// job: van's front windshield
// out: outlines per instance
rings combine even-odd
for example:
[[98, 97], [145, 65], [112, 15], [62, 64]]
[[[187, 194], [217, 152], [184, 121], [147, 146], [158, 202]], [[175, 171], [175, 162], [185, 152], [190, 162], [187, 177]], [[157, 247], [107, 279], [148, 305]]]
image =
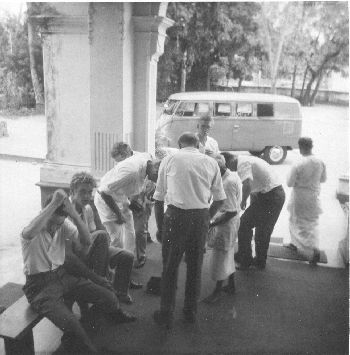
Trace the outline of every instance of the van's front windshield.
[[164, 109], [163, 113], [169, 115], [173, 114], [174, 110], [175, 107], [178, 101], [179, 100], [167, 100], [167, 101], [164, 105]]

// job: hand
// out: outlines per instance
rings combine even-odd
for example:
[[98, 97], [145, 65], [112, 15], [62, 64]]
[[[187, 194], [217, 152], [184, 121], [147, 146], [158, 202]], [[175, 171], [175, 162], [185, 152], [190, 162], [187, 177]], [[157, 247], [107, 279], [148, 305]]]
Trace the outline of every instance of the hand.
[[162, 243], [162, 236], [163, 232], [158, 230], [157, 230], [156, 234], [156, 238], [159, 243]]
[[71, 218], [73, 218], [77, 217], [77, 213], [73, 205], [67, 197], [63, 202], [64, 210]]
[[126, 222], [123, 216], [121, 215], [120, 214], [117, 218], [116, 223], [118, 224], [122, 224], [126, 223]]
[[67, 195], [63, 189], [59, 189], [55, 191], [53, 195], [52, 202], [53, 203], [58, 207], [67, 199]]
[[109, 281], [104, 277], [102, 277], [98, 275], [96, 275], [96, 279], [94, 281], [97, 285], [101, 286], [113, 292], [114, 292], [114, 289], [110, 281]]
[[246, 209], [246, 201], [242, 201], [241, 204], [241, 209], [244, 210]]

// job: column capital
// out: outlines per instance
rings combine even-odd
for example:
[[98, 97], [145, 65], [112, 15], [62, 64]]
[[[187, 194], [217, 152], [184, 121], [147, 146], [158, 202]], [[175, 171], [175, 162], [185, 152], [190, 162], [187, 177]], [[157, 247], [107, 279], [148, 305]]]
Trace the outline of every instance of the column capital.
[[89, 29], [89, 21], [87, 17], [83, 15], [76, 15], [72, 16], [62, 15], [38, 15], [36, 16], [32, 16], [30, 17], [32, 21], [39, 25], [41, 33], [46, 34], [60, 33], [71, 34], [87, 34]]
[[174, 24], [174, 21], [166, 17], [158, 16], [133, 16], [134, 31], [136, 36], [139, 34], [143, 34], [149, 38], [150, 40], [149, 56], [151, 60], [158, 61], [159, 57], [163, 54], [164, 50], [164, 43], [166, 36], [166, 30]]

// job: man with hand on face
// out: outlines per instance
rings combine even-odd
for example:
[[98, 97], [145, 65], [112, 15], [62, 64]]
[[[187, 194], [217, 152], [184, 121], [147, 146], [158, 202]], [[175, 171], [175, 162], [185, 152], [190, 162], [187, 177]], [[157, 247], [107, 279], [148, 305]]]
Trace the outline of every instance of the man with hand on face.
[[[106, 288], [98, 285], [87, 279], [74, 276], [68, 273], [63, 266], [65, 258], [65, 239], [75, 240], [77, 245], [81, 244], [84, 248], [88, 248], [91, 242], [89, 232], [86, 225], [76, 211], [63, 190], [56, 190], [54, 194], [48, 198], [46, 205], [38, 216], [34, 218], [21, 234], [21, 241], [26, 281], [23, 290], [33, 309], [39, 314], [47, 318], [60, 329], [64, 332], [65, 348], [67, 352], [80, 353], [97, 352], [95, 347], [77, 319], [65, 303], [66, 298], [88, 303], [92, 303], [112, 320], [117, 323], [135, 321], [135, 317], [128, 314], [120, 309], [118, 300], [114, 293]], [[73, 225], [66, 217], [68, 216], [73, 220]]]
[[[99, 218], [98, 213], [92, 199], [92, 193], [96, 185], [95, 179], [89, 174], [85, 172], [81, 172], [75, 174], [72, 178], [70, 185], [71, 194], [70, 199], [79, 215], [91, 234], [91, 239], [92, 243], [88, 249], [82, 251], [73, 253], [75, 246], [66, 241], [66, 248], [67, 254], [65, 264], [66, 269], [71, 272], [75, 270], [80, 272], [80, 276], [86, 277], [98, 284], [111, 288], [111, 286], [106, 279], [109, 273], [109, 266], [114, 272], [113, 286], [121, 302], [128, 304], [132, 303], [132, 299], [128, 292], [129, 288], [140, 288], [143, 286], [130, 280], [134, 257], [132, 253], [127, 250], [110, 246], [110, 238]], [[76, 259], [77, 254], [84, 263], [83, 267], [79, 264]]]
[[[178, 142], [180, 150], [173, 155], [165, 157], [161, 163], [156, 190], [154, 195], [155, 203], [155, 214], [158, 230], [162, 236], [162, 246], [163, 268], [161, 282], [161, 300], [160, 309], [154, 313], [154, 321], [171, 329], [172, 325], [176, 294], [178, 270], [183, 254], [185, 253], [187, 269], [185, 297], [183, 312], [185, 321], [192, 323], [195, 322], [201, 283], [201, 277], [204, 249], [210, 219], [222, 204], [226, 197], [223, 187], [219, 167], [216, 161], [198, 151], [199, 142], [195, 134], [187, 132], [181, 135]], [[167, 209], [164, 215], [164, 201], [167, 205]], [[209, 206], [211, 195], [214, 202]]]
[[199, 118], [199, 121], [197, 126], [197, 130], [198, 130], [196, 134], [199, 140], [199, 151], [202, 153], [209, 155], [216, 155], [219, 153], [219, 149], [217, 141], [213, 138], [208, 135], [210, 131], [214, 124], [214, 120], [213, 119], [209, 114], [205, 114]]

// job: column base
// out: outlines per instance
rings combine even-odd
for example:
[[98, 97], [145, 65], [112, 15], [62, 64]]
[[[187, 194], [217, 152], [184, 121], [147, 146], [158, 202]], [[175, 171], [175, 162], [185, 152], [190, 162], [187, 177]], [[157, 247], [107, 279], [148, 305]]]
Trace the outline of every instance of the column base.
[[71, 179], [74, 174], [83, 171], [91, 173], [91, 166], [82, 166], [61, 164], [45, 162], [40, 170], [40, 181], [36, 185], [40, 187], [41, 193], [41, 205], [43, 206], [48, 196], [56, 190], [60, 188], [64, 190], [69, 194], [69, 188]]

